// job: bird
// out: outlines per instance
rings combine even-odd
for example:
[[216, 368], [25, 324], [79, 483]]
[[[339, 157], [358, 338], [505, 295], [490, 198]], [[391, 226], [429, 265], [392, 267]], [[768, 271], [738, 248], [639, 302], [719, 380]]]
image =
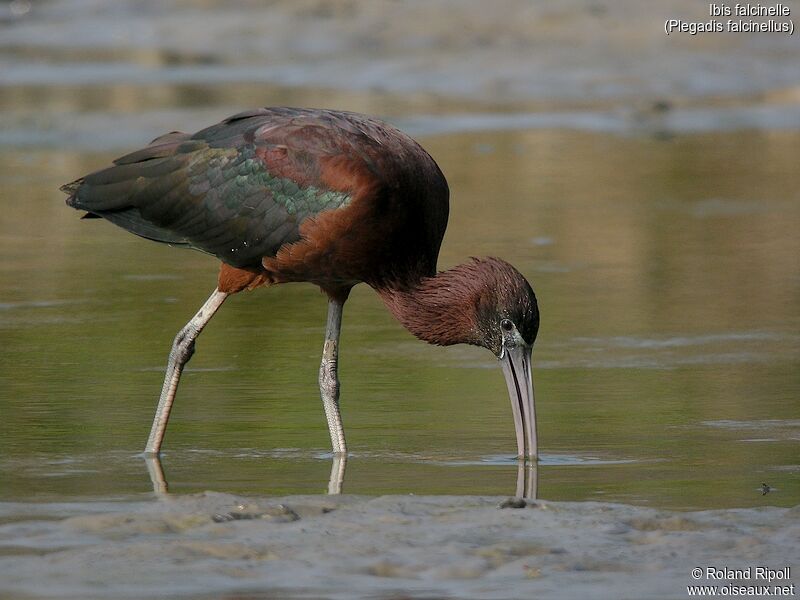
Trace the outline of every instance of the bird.
[[221, 261], [215, 290], [175, 337], [169, 355], [163, 385], [144, 455], [159, 456], [183, 368], [193, 355], [197, 337], [230, 294], [294, 281], [315, 284], [327, 295], [328, 309], [325, 337], [318, 381], [334, 455], [346, 455], [347, 448], [339, 403], [338, 353], [343, 308], [353, 286], [363, 282], [375, 291], [393, 316], [417, 338], [435, 345], [469, 344], [489, 349], [500, 361], [510, 397], [519, 459], [536, 460], [538, 452], [531, 356], [541, 320], [536, 295], [526, 278], [509, 263], [496, 257], [473, 258], [448, 270], [437, 271], [437, 260], [449, 216], [449, 184], [436, 162], [415, 140], [383, 120], [352, 112], [305, 108], [273, 107], [244, 111], [193, 134], [173, 131], [91, 173], [61, 187], [68, 206], [85, 212], [82, 218], [102, 218], [145, 239], [208, 253]]

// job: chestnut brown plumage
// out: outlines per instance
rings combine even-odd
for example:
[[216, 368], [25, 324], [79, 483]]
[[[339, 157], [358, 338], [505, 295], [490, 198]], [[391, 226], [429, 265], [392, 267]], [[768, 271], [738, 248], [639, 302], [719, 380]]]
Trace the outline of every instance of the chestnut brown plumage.
[[229, 294], [266, 285], [303, 280], [318, 285], [329, 297], [328, 322], [319, 382], [334, 452], [346, 452], [339, 410], [338, 345], [342, 308], [353, 286], [363, 281], [375, 289], [394, 316], [418, 338], [439, 345], [466, 343], [488, 348], [501, 360], [512, 401], [519, 456], [536, 456], [536, 433], [530, 357], [540, 321], [536, 299], [528, 282], [515, 268], [498, 258], [476, 259], [437, 274], [436, 264], [449, 213], [448, 185], [437, 164], [419, 144], [397, 129], [377, 119], [353, 113], [311, 109], [267, 108], [241, 113], [193, 135], [175, 132], [159, 137], [145, 148], [115, 160], [113, 165], [63, 186], [69, 204], [151, 240], [198, 249], [222, 260], [216, 289], [198, 313], [176, 336], [146, 452], [158, 455], [182, 369], [194, 351], [194, 340]]
[[518, 324], [523, 340], [532, 346], [538, 332], [539, 316], [535, 295], [529, 284], [515, 268], [505, 261], [496, 258], [474, 259], [431, 277], [423, 277], [409, 286], [393, 285], [377, 287], [377, 291], [390, 311], [406, 329], [420, 339], [432, 344], [445, 346], [462, 343], [486, 347], [499, 356], [502, 351], [501, 328], [497, 326], [503, 318]]

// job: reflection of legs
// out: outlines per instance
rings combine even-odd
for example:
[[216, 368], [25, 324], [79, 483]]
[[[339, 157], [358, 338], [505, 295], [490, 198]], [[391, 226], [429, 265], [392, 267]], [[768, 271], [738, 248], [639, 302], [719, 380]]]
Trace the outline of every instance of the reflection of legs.
[[144, 458], [153, 489], [153, 492], [157, 495], [164, 495], [168, 493], [168, 486], [160, 460], [159, 455], [151, 455]]
[[193, 318], [186, 324], [176, 336], [170, 353], [163, 386], [155, 416], [145, 450], [145, 454], [159, 454], [170, 413], [182, 371], [185, 365], [193, 355], [195, 340], [202, 330], [225, 300], [228, 294], [216, 289]]
[[334, 454], [346, 454], [346, 444], [339, 406], [338, 349], [343, 305], [344, 301], [329, 298], [326, 336], [319, 374], [319, 386], [328, 424]]
[[333, 455], [328, 490], [328, 495], [337, 495], [342, 493], [343, 482], [346, 466], [347, 456], [344, 454], [337, 453]]

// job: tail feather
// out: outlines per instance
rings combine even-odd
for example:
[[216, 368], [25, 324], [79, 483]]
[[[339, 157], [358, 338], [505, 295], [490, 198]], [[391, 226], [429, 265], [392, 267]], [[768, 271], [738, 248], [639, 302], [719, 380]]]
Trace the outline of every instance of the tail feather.
[[176, 134], [168, 134], [155, 139], [151, 144], [140, 150], [132, 152], [113, 161], [115, 165], [121, 165], [138, 164], [155, 159], [168, 157], [174, 155], [177, 148], [186, 144], [190, 145], [185, 150], [191, 150], [193, 146], [202, 147], [205, 143], [201, 141], [191, 141], [189, 134]]
[[185, 246], [191, 246], [189, 240], [172, 232], [154, 225], [142, 217], [140, 211], [136, 208], [130, 208], [126, 210], [111, 211], [102, 213], [98, 215], [130, 232], [147, 239], [172, 245]]
[[137, 196], [148, 191], [153, 182], [163, 181], [162, 177], [182, 168], [180, 161], [170, 160], [176, 149], [188, 136], [177, 131], [156, 139], [151, 146], [115, 161], [115, 165], [92, 173], [62, 186], [60, 190], [68, 195], [66, 204], [76, 209], [88, 211], [81, 218], [103, 218], [135, 234], [148, 239], [173, 245], [189, 246], [190, 242], [183, 236], [153, 223], [143, 216], [137, 204]]
[[67, 202], [71, 207], [70, 201], [76, 193], [78, 189], [83, 183], [83, 178], [79, 178], [79, 179], [63, 185], [58, 189], [69, 196]]

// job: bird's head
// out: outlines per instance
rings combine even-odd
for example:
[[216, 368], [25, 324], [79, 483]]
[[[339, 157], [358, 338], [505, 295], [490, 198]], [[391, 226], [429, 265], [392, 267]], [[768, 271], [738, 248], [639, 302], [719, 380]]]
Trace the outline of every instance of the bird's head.
[[378, 289], [388, 307], [407, 329], [421, 339], [433, 344], [446, 345], [466, 343], [487, 348], [497, 357], [503, 370], [510, 395], [516, 430], [518, 457], [537, 457], [537, 448], [534, 397], [531, 370], [532, 349], [539, 327], [539, 312], [536, 297], [529, 283], [511, 264], [496, 258], [475, 259], [423, 280], [411, 289], [395, 288]]
[[539, 330], [539, 311], [536, 297], [528, 281], [509, 263], [497, 258], [475, 259], [467, 267], [470, 272], [466, 275], [472, 278], [474, 317], [474, 337], [470, 342], [491, 350], [501, 361], [510, 349], [523, 346], [532, 348]]
[[487, 348], [492, 351], [499, 361], [506, 379], [516, 431], [518, 456], [535, 458], [537, 454], [536, 435], [536, 420], [531, 372], [531, 354], [539, 327], [539, 309], [533, 289], [520, 272], [503, 260], [496, 258], [474, 258], [468, 262], [423, 280], [409, 289], [390, 287], [377, 289], [385, 303], [402, 324], [417, 337], [430, 343], [445, 346], [464, 343]]
[[538, 453], [534, 394], [531, 365], [532, 348], [538, 333], [540, 318], [537, 300], [532, 288], [526, 279], [510, 264], [499, 259], [490, 258], [472, 262], [476, 278], [480, 283], [475, 309], [476, 336], [472, 343], [482, 346], [492, 351], [498, 359], [505, 377], [512, 406], [516, 433], [518, 456], [536, 458]]

